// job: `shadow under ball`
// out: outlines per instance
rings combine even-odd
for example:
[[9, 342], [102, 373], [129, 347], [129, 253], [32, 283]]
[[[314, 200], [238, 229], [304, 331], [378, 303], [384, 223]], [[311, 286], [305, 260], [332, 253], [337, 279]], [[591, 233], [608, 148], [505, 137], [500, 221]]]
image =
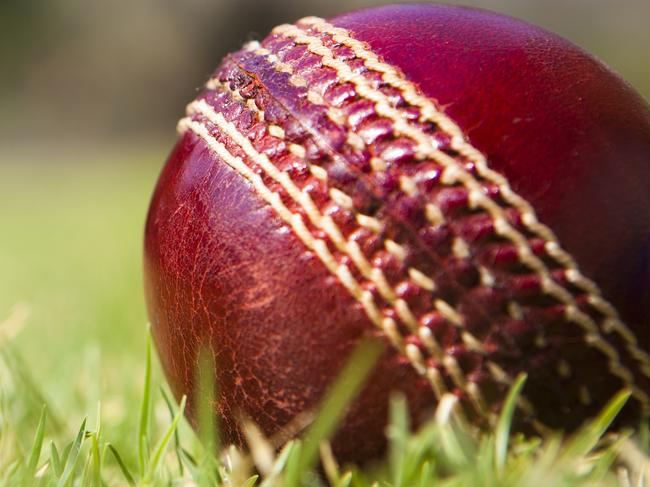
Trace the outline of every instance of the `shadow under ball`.
[[427, 418], [445, 393], [456, 398], [459, 413], [481, 427], [490, 427], [515, 376], [522, 371], [529, 375], [517, 416], [518, 427], [527, 432], [551, 427], [572, 430], [598, 411], [623, 386], [634, 391], [621, 419], [632, 421], [648, 413], [650, 322], [650, 110], [639, 95], [607, 67], [565, 40], [529, 24], [485, 11], [437, 5], [400, 5], [357, 11], [325, 21], [313, 17], [274, 30], [267, 38], [225, 58], [179, 124], [180, 137], [161, 174], [151, 202], [145, 233], [145, 287], [152, 332], [166, 374], [175, 395], [188, 394], [191, 418], [198, 353], [203, 346], [214, 355], [218, 388], [215, 408], [225, 442], [244, 443], [237, 420], [243, 412], [272, 437], [302, 412], [314, 410], [359, 340], [370, 335], [386, 341], [387, 349], [341, 426], [332, 446], [341, 461], [363, 461], [382, 454], [390, 391], [405, 393], [416, 423]]

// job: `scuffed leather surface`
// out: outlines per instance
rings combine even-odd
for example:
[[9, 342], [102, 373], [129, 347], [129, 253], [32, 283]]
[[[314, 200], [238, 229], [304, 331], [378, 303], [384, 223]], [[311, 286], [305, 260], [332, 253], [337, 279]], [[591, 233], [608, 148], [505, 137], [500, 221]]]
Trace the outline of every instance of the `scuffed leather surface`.
[[[186, 134], [181, 138], [165, 166], [152, 201], [145, 237], [145, 272], [146, 292], [154, 339], [165, 371], [175, 395], [189, 394], [189, 411], [192, 416], [198, 353], [203, 346], [214, 353], [216, 365], [217, 398], [224, 442], [243, 443], [235, 421], [242, 413], [254, 420], [268, 436], [275, 434], [297, 414], [317, 407], [325, 390], [361, 337], [377, 334], [348, 293], [304, 247], [258, 198], [245, 180], [213, 155], [194, 135]], [[375, 457], [382, 449], [389, 393], [400, 389], [410, 398], [413, 412], [417, 418], [432, 402], [429, 385], [415, 373], [407, 361], [388, 350], [342, 427], [346, 432], [334, 446], [343, 458], [362, 459]]]
[[595, 279], [646, 348], [650, 347], [650, 119], [649, 107], [636, 92], [608, 68], [566, 40], [521, 21], [479, 10], [435, 5], [404, 5], [383, 7], [342, 15], [331, 20], [335, 25], [349, 29], [355, 37], [366, 42], [389, 63], [398, 67], [447, 113], [467, 134], [471, 143], [485, 154], [491, 166], [506, 176], [514, 190], [531, 202], [541, 220], [553, 229], [563, 246], [574, 255], [585, 274]]

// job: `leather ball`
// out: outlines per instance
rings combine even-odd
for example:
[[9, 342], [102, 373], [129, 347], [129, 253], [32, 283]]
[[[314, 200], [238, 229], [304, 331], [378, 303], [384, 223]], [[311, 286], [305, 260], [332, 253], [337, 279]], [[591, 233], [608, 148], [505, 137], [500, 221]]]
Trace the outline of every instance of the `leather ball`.
[[159, 177], [146, 222], [144, 260], [146, 295], [153, 337], [174, 394], [188, 394], [192, 418], [198, 352], [204, 347], [214, 356], [217, 387], [216, 408], [225, 442], [244, 443], [237, 418], [248, 416], [269, 436], [277, 435], [301, 414], [314, 410], [359, 340], [372, 335], [388, 346], [343, 422], [332, 444], [340, 460], [363, 461], [382, 454], [390, 392], [404, 393], [416, 423], [427, 419], [444, 396], [455, 399], [459, 413], [475, 424], [489, 429], [514, 378], [522, 371], [529, 375], [516, 419], [521, 430], [574, 429], [596, 413], [623, 386], [633, 392], [622, 418], [631, 422], [648, 413], [650, 386], [650, 145], [650, 110], [642, 98], [614, 72], [570, 42], [522, 21], [484, 11], [439, 5], [398, 5], [359, 11], [324, 20], [312, 17], [274, 29], [268, 37], [224, 58], [179, 124], [179, 139]]

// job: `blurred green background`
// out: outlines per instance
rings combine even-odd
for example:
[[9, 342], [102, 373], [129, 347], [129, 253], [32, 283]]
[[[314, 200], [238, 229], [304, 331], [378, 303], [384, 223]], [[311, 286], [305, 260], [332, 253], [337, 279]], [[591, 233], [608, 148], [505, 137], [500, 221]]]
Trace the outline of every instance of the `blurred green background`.
[[[175, 138], [175, 121], [223, 55], [251, 38], [260, 38], [275, 25], [307, 15], [325, 16], [382, 2], [325, 0], [318, 1], [98, 0], [0, 0], [0, 287], [0, 323], [11, 315], [22, 326], [11, 344], [23, 357], [35, 382], [62, 417], [74, 425], [102, 397], [105, 415], [127, 425], [137, 418], [134, 400], [141, 390], [146, 320], [141, 288], [141, 238], [147, 203], [157, 175]], [[530, 21], [565, 36], [605, 61], [650, 99], [650, 0], [467, 0], [461, 3], [507, 13]], [[30, 409], [15, 406], [12, 415], [19, 416]], [[17, 391], [25, 384], [12, 384]]]

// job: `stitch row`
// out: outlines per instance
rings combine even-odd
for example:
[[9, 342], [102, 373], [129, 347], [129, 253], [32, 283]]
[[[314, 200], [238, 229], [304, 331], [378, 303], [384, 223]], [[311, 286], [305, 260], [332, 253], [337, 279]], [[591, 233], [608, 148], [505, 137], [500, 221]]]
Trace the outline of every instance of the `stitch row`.
[[205, 125], [186, 117], [180, 120], [178, 124], [178, 130], [181, 134], [189, 130], [205, 142], [210, 149], [222, 160], [251, 183], [253, 187], [263, 200], [267, 202], [274, 211], [293, 231], [308, 249], [314, 253], [328, 270], [348, 291], [361, 306], [373, 324], [382, 330], [395, 349], [408, 359], [416, 371], [428, 378], [432, 385], [433, 390], [438, 400], [449, 394], [438, 370], [431, 366], [427, 366], [418, 349], [415, 353], [409, 345], [404, 346], [400, 336], [396, 334], [396, 325], [391, 318], [383, 317], [378, 309], [370, 292], [364, 290], [357, 280], [353, 277], [348, 267], [343, 264], [338, 264], [324, 241], [313, 236], [299, 214], [291, 212], [283, 203], [279, 194], [270, 190], [259, 175], [246, 165], [240, 157], [234, 155], [221, 143], [211, 135]]
[[[579, 310], [571, 294], [553, 280], [548, 271], [544, 272], [545, 267], [542, 261], [533, 254], [524, 237], [511, 227], [503, 216], [493, 217], [496, 233], [517, 243], [520, 259], [530, 267], [534, 268], [541, 277], [542, 290], [546, 293], [552, 295], [565, 304], [565, 319], [576, 322], [586, 331], [585, 336], [586, 343], [604, 354], [607, 358], [610, 372], [621, 379], [631, 390], [633, 395], [640, 403], [646, 413], [650, 410], [650, 405], [647, 394], [635, 385], [633, 375], [620, 361], [617, 350], [600, 336], [596, 325], [587, 314]], [[481, 205], [490, 213], [501, 213], [500, 206], [484, 195], [478, 182], [472, 179], [468, 180], [463, 171], [457, 168], [455, 159], [433, 148], [428, 155], [446, 168], [442, 179], [444, 184], [453, 184], [457, 178], [463, 178], [462, 182], [471, 187], [469, 195], [472, 208]], [[291, 73], [289, 81], [300, 87], [304, 87], [308, 84], [292, 71], [291, 66], [280, 61], [278, 57], [270, 51], [264, 48], [257, 48], [254, 53], [267, 57], [269, 62], [277, 64], [282, 72]], [[313, 92], [308, 91], [308, 97], [312, 103], [320, 104], [329, 109], [320, 95]], [[414, 136], [423, 139], [424, 144], [430, 144], [425, 133], [418, 133], [416, 128]], [[402, 128], [409, 125], [400, 118], [395, 122]], [[382, 106], [388, 111], [393, 110], [387, 103]], [[330, 118], [336, 122], [337, 115]]]
[[[395, 300], [394, 290], [390, 289], [380, 269], [372, 268], [354, 242], [344, 241], [340, 232], [329, 218], [328, 225], [323, 225], [322, 218], [312, 201], [294, 185], [287, 187], [287, 178], [280, 178], [278, 169], [263, 155], [255, 152], [250, 141], [241, 135], [227, 133], [246, 150], [248, 155], [263, 168], [269, 167], [272, 177], [282, 184], [296, 202], [305, 201], [303, 206], [314, 225], [326, 231], [339, 250], [350, 255], [364, 276], [377, 284], [381, 291], [381, 287], [387, 287], [382, 294], [394, 308], [402, 319], [415, 331], [419, 329], [418, 333], [436, 358], [440, 359], [440, 347], [427, 335], [422, 338], [422, 331], [428, 329], [420, 326], [403, 300]], [[462, 317], [447, 303], [439, 299], [434, 302], [435, 309], [456, 327], [463, 327]], [[203, 100], [189, 105], [190, 112], [198, 109], [213, 122], [218, 124], [222, 130], [230, 130], [219, 120], [215, 120], [213, 111]], [[435, 283], [418, 269], [410, 268], [408, 272], [415, 282], [430, 291], [435, 290]], [[488, 359], [488, 371], [499, 382], [510, 385], [513, 381], [498, 365]], [[461, 338], [470, 350], [486, 355], [486, 351], [477, 339], [465, 330], [461, 333]], [[333, 188], [329, 192], [330, 196], [346, 207], [352, 208], [352, 199], [341, 191]], [[206, 86], [211, 89], [219, 89], [230, 92], [232, 96], [243, 102], [244, 98], [236, 91], [215, 80], [211, 80]], [[464, 381], [458, 374], [458, 366], [452, 362], [451, 367], [452, 377], [456, 377], [456, 384], [462, 387]], [[397, 243], [387, 239], [386, 247], [394, 253], [403, 252]], [[246, 106], [257, 114], [259, 120], [263, 120], [263, 112], [247, 99]], [[530, 413], [533, 408], [523, 400], [523, 408]], [[479, 394], [475, 393], [477, 404], [484, 403]], [[284, 138], [271, 132], [278, 132], [268, 129], [269, 135]], [[293, 146], [301, 147], [295, 143]], [[305, 152], [303, 148], [299, 153]], [[380, 282], [376, 281], [379, 276]]]
[[[362, 275], [376, 286], [381, 295], [392, 307], [403, 322], [422, 339], [428, 350], [437, 361], [446, 367], [456, 386], [465, 391], [473, 402], [478, 413], [484, 416], [488, 414], [480, 391], [470, 389], [456, 360], [452, 357], [444, 356], [441, 348], [427, 328], [421, 327], [405, 301], [397, 297], [394, 290], [388, 283], [381, 269], [373, 266], [368, 262], [356, 243], [346, 240], [331, 217], [322, 215], [320, 211], [308, 194], [300, 190], [294, 183], [286, 172], [281, 171], [263, 154], [257, 151], [249, 140], [219, 113], [215, 112], [205, 101], [199, 100], [188, 105], [188, 114], [199, 113], [204, 116], [232, 140], [239, 145], [249, 158], [265, 171], [271, 178], [278, 182], [289, 195], [305, 212], [310, 222], [317, 228], [323, 230], [339, 251], [349, 256]], [[405, 353], [415, 362], [420, 363], [424, 361], [417, 346], [408, 343], [405, 348]], [[443, 316], [453, 317], [457, 314], [449, 305], [441, 302], [439, 310]], [[397, 327], [391, 324], [390, 329], [393, 333], [397, 332]], [[444, 391], [438, 383], [437, 388]]]
[[[244, 98], [238, 91], [234, 90], [215, 79], [211, 79], [204, 85], [207, 90], [220, 90], [228, 93], [234, 98], [245, 104], [250, 111], [255, 114], [260, 122], [265, 122], [264, 112], [258, 108], [253, 100]], [[383, 223], [376, 218], [360, 213], [355, 213], [355, 218], [358, 224], [378, 234], [383, 230]], [[337, 188], [331, 188], [328, 195], [337, 205], [348, 210], [353, 210], [353, 201], [351, 197]], [[423, 273], [417, 269], [411, 268], [409, 274], [414, 282], [424, 289], [431, 291], [435, 289], [435, 283]], [[401, 245], [388, 238], [385, 242], [385, 249], [401, 261], [405, 260], [406, 251]], [[326, 184], [328, 177], [326, 170], [319, 166], [310, 164], [309, 169], [313, 176]], [[266, 129], [271, 136], [284, 141], [285, 136], [283, 127], [268, 123]], [[289, 143], [289, 152], [304, 160], [306, 153], [306, 148], [300, 144]]]
[[384, 62], [362, 42], [352, 37], [349, 31], [332, 25], [317, 17], [306, 17], [297, 22], [313, 28], [322, 33], [331, 35], [333, 40], [351, 49], [356, 57], [362, 60], [367, 69], [382, 74], [382, 79], [389, 85], [399, 90], [406, 102], [421, 109], [420, 120], [433, 122], [452, 138], [452, 148], [476, 164], [478, 174], [485, 179], [497, 184], [504, 199], [521, 213], [523, 224], [531, 231], [546, 240], [546, 250], [550, 257], [566, 268], [566, 275], [569, 282], [586, 292], [590, 304], [603, 315], [609, 318], [604, 328], [606, 332], [616, 331], [627, 343], [628, 350], [637, 360], [643, 373], [650, 378], [650, 355], [638, 347], [637, 339], [631, 331], [619, 318], [615, 309], [601, 297], [601, 292], [596, 284], [581, 273], [573, 257], [561, 247], [552, 230], [538, 220], [534, 210], [528, 201], [513, 191], [505, 177], [489, 167], [483, 154], [468, 143], [462, 131], [454, 122], [435, 106], [431, 100], [424, 96], [392, 66]]
[[[377, 114], [391, 120], [394, 124], [395, 132], [409, 137], [418, 144], [419, 157], [433, 159], [444, 167], [442, 179], [443, 184], [453, 185], [459, 182], [469, 189], [470, 207], [481, 207], [492, 216], [496, 233], [514, 243], [518, 251], [521, 262], [536, 272], [540, 277], [543, 291], [565, 305], [565, 318], [583, 328], [587, 343], [601, 352], [607, 357], [611, 373], [624, 381], [632, 390], [635, 397], [643, 404], [644, 410], [648, 410], [648, 396], [634, 384], [634, 376], [621, 362], [617, 350], [600, 335], [598, 327], [589, 315], [579, 309], [575, 300], [569, 291], [553, 280], [548, 269], [541, 259], [534, 255], [526, 238], [508, 223], [499, 205], [483, 193], [480, 183], [450, 156], [437, 149], [433, 140], [417, 127], [410, 124], [402, 112], [392, 107], [384, 94], [372, 87], [367, 79], [359, 74], [355, 74], [345, 62], [335, 59], [329, 49], [316, 37], [306, 35], [303, 30], [288, 25], [276, 28], [274, 32], [289, 36], [298, 44], [305, 44], [309, 51], [321, 57], [323, 65], [336, 70], [339, 79], [353, 84], [358, 94], [374, 103]], [[646, 354], [637, 348], [635, 343], [628, 342], [628, 347], [634, 349], [633, 357], [642, 362]], [[512, 193], [505, 179], [499, 174], [499, 181], [491, 179], [501, 186], [504, 195]], [[533, 213], [526, 213], [519, 207], [510, 202], [522, 215], [522, 219], [530, 223], [536, 218]], [[277, 57], [265, 49], [256, 49], [257, 54]], [[609, 326], [618, 330], [621, 325], [615, 318]], [[556, 246], [552, 246], [557, 256], [562, 252], [557, 242], [553, 241]], [[573, 279], [578, 271], [571, 268]], [[596, 286], [589, 281], [592, 285], [588, 286], [592, 292]], [[623, 337], [630, 337], [632, 333], [626, 333]], [[642, 372], [646, 372], [646, 367], [642, 366]], [[550, 232], [543, 237], [551, 237]], [[282, 67], [286, 71], [286, 62]], [[292, 73], [292, 78], [296, 78], [296, 74]], [[474, 153], [466, 151], [468, 156]], [[584, 283], [588, 281], [578, 280]]]

